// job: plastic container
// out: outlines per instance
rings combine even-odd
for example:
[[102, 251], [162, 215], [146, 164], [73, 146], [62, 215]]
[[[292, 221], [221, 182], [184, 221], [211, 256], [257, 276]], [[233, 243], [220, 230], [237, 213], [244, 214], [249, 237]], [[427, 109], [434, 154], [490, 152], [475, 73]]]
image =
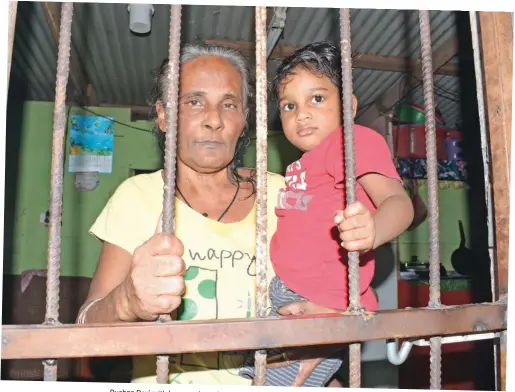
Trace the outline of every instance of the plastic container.
[[[397, 115], [397, 123], [400, 125], [414, 124], [415, 125], [425, 125], [425, 113], [424, 108], [418, 105], [414, 104], [402, 104], [398, 106]], [[440, 127], [445, 125], [445, 121], [441, 115], [437, 112], [435, 118], [436, 126]]]
[[458, 161], [463, 160], [462, 141], [462, 136], [461, 132], [455, 130], [447, 131], [446, 140], [445, 138], [446, 150], [447, 160], [452, 161]]
[[[426, 134], [424, 125], [398, 125], [393, 127], [393, 136], [394, 156], [399, 158], [416, 159], [426, 159]], [[441, 127], [436, 127], [437, 159], [440, 160], [447, 160], [446, 147], [446, 138], [447, 132], [445, 128]]]

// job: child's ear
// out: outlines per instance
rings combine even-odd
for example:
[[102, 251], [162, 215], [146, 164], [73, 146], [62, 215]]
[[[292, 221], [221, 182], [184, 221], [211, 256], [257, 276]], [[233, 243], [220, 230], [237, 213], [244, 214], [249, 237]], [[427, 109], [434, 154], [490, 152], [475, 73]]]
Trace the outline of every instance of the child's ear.
[[358, 103], [358, 101], [355, 95], [353, 94], [352, 98], [353, 104], [353, 118], [355, 118], [357, 113]]

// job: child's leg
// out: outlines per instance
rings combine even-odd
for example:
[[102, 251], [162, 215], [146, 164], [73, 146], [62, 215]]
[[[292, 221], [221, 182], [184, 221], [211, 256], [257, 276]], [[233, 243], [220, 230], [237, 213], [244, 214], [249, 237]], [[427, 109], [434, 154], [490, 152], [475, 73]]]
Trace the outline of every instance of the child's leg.
[[[277, 309], [282, 306], [293, 302], [306, 300], [286, 287], [278, 277], [274, 277], [270, 283], [269, 290], [269, 294], [272, 305], [271, 313], [268, 315], [273, 317], [278, 316]], [[335, 357], [331, 357], [323, 360], [314, 370], [303, 385], [305, 387], [323, 387], [339, 369], [342, 363], [342, 359]], [[267, 369], [267, 373], [266, 386], [291, 386], [299, 372], [300, 362], [296, 362], [290, 365], [278, 368], [271, 368]], [[240, 376], [248, 378], [254, 378], [255, 370], [253, 364], [254, 360], [253, 356], [249, 358], [248, 365], [240, 369]], [[282, 353], [285, 349], [274, 349], [267, 352], [267, 356], [274, 356]]]

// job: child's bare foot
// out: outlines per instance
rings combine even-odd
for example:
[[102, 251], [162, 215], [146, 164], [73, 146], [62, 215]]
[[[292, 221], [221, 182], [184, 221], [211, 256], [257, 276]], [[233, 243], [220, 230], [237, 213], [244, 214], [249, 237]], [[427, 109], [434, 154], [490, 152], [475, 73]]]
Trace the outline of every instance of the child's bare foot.
[[310, 301], [300, 301], [298, 302], [294, 302], [283, 306], [278, 309], [278, 313], [284, 316], [293, 315], [316, 314], [325, 314], [338, 313], [342, 314], [345, 313], [345, 310], [341, 310], [325, 307], [314, 303]]

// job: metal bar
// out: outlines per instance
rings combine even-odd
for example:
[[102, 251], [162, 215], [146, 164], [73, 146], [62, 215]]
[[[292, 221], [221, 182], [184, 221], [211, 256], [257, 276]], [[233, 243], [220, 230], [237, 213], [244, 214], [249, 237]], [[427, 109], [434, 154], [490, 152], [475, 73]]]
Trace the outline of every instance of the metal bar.
[[[438, 193], [438, 174], [434, 102], [432, 55], [430, 21], [429, 11], [419, 9], [421, 52], [426, 128], [426, 141], [428, 196], [429, 250], [430, 275], [429, 280], [430, 287], [429, 302], [429, 308], [437, 308], [441, 306], [440, 291], [440, 263], [439, 240], [439, 216]], [[435, 336], [430, 339], [430, 389], [441, 390], [441, 337]]]
[[[465, 342], [477, 341], [484, 340], [495, 339], [500, 337], [500, 333], [489, 332], [491, 333], [465, 335], [451, 336], [444, 337], [440, 340], [442, 344], [451, 344]], [[419, 340], [411, 341], [411, 344], [418, 346], [429, 346], [429, 341], [425, 339], [421, 339]]]
[[[176, 184], [176, 161], [177, 139], [178, 107], [178, 100], [180, 60], [181, 14], [182, 6], [173, 4], [170, 9], [169, 61], [168, 65], [167, 84], [166, 111], [166, 132], [164, 162], [165, 184], [164, 188], [163, 203], [162, 231], [174, 234], [174, 203]], [[157, 355], [156, 368], [157, 378], [157, 382], [163, 384], [168, 384], [169, 380], [169, 358], [165, 355]], [[170, 322], [172, 317], [168, 314], [164, 314], [159, 317], [157, 323], [163, 323]]]
[[[397, 348], [397, 340], [392, 340], [387, 342], [387, 355], [389, 362], [397, 366], [403, 364], [407, 358], [413, 345], [420, 346], [430, 346], [430, 340], [424, 339], [419, 339], [417, 340], [408, 340], [403, 342], [399, 352]], [[483, 334], [478, 334], [462, 335], [443, 337], [441, 340], [441, 344], [448, 344], [493, 339], [500, 337], [500, 333], [485, 333]]]
[[[356, 186], [355, 163], [354, 140], [353, 113], [353, 106], [352, 65], [350, 17], [350, 10], [343, 7], [340, 11], [340, 27], [341, 45], [343, 97], [344, 143], [345, 176], [346, 182], [345, 186], [346, 194], [346, 205], [352, 204], [356, 199]], [[359, 252], [348, 252], [349, 312], [361, 312], [359, 282]], [[349, 383], [350, 388], [360, 388], [361, 380], [361, 347], [360, 343], [352, 343], [349, 347]]]
[[[491, 170], [493, 201], [493, 207], [495, 219], [495, 233], [494, 276], [495, 281], [494, 290], [494, 299], [507, 302], [508, 288], [509, 238], [510, 191], [509, 187], [510, 177], [512, 110], [513, 54], [513, 26], [510, 14], [505, 12], [478, 12], [484, 83], [484, 98], [487, 118], [485, 122], [488, 126], [490, 146]], [[500, 390], [506, 390], [506, 333], [502, 333], [499, 345], [496, 349], [499, 355], [498, 370]]]
[[[71, 30], [73, 15], [73, 3], [63, 3], [61, 9], [61, 16], [58, 51], [55, 100], [53, 122], [53, 130], [50, 189], [49, 228], [47, 263], [46, 298], [46, 305], [45, 324], [52, 325], [59, 323], [59, 290], [61, 239], [62, 204], [63, 184], [63, 168], [65, 131], [67, 126], [66, 109], [66, 91], [68, 82], [71, 44]], [[57, 381], [57, 363], [55, 359], [48, 359], [43, 361], [44, 369], [44, 381]]]
[[[67, 358], [110, 356], [152, 355], [158, 352], [173, 353], [268, 349], [282, 347], [295, 347], [387, 339], [422, 338], [429, 336], [438, 336], [501, 331], [507, 329], [507, 304], [501, 303], [446, 307], [439, 309], [414, 309], [392, 310], [352, 315], [312, 315], [259, 319], [215, 320], [207, 322], [191, 321], [176, 321], [166, 324], [150, 322], [109, 324], [63, 325], [2, 325], [2, 359], [45, 358], [52, 357]], [[60, 342], [53, 346], [48, 342]]]
[[9, 21], [8, 44], [8, 58], [7, 81], [7, 92], [9, 88], [10, 75], [12, 56], [13, 46], [14, 40], [17, 11], [18, 1], [9, 1]]
[[269, 26], [267, 37], [267, 59], [270, 59], [270, 57], [284, 29], [286, 20], [286, 15], [288, 7], [274, 7], [272, 19]]
[[[266, 50], [267, 36], [266, 21], [267, 17], [266, 7], [257, 6], [255, 10], [256, 48], [256, 158], [257, 180], [257, 227], [256, 250], [256, 317], [261, 318], [266, 317], [267, 293], [267, 179], [267, 94], [267, 55]], [[263, 386], [266, 381], [266, 364], [267, 358], [265, 350], [258, 350], [255, 354], [255, 372], [254, 385]]]

